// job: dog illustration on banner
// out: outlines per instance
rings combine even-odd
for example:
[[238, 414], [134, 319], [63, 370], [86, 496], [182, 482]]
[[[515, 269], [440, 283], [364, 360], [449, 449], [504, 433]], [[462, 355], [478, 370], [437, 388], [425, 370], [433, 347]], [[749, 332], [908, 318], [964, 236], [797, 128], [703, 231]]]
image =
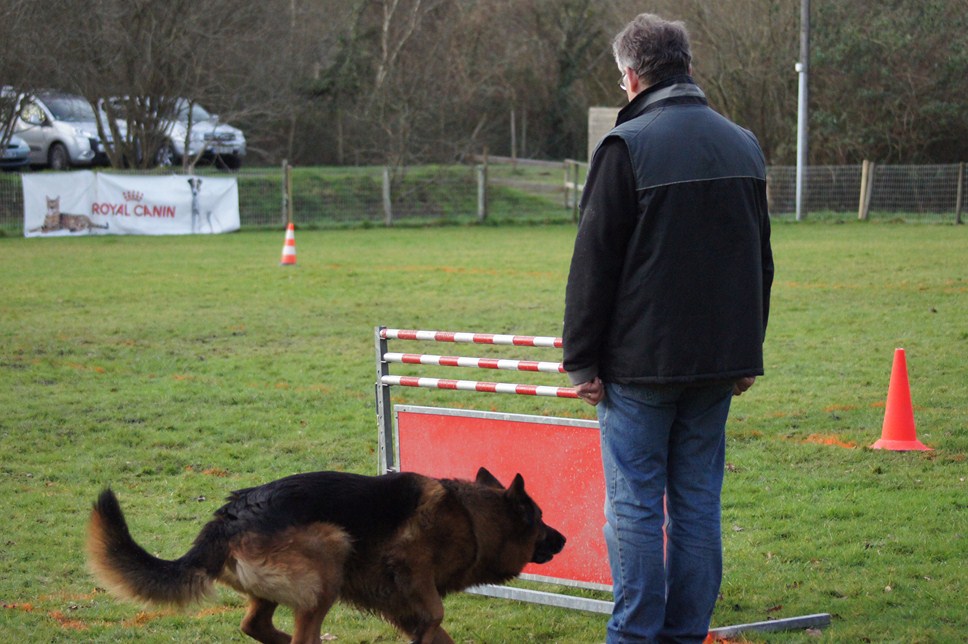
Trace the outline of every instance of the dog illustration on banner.
[[[200, 232], [200, 225], [201, 213], [199, 195], [201, 191], [202, 179], [197, 177], [190, 177], [187, 181], [191, 189], [192, 197], [192, 204], [191, 208], [192, 218], [192, 233]], [[211, 210], [205, 211], [205, 216], [210, 232], [215, 232], [212, 223], [212, 218], [213, 214]]]
[[108, 223], [102, 225], [96, 224], [87, 215], [69, 214], [62, 213], [60, 209], [60, 196], [52, 198], [46, 195], [46, 213], [43, 226], [27, 231], [32, 233], [39, 232], [43, 234], [62, 230], [66, 230], [72, 233], [82, 231], [89, 232], [93, 229], [108, 229]]
[[[432, 478], [413, 473], [391, 473], [374, 477], [335, 472], [300, 473], [261, 486], [233, 492], [182, 557], [165, 561], [148, 553], [132, 539], [116, 496], [110, 489], [101, 493], [90, 516], [87, 547], [90, 565], [100, 580], [116, 595], [155, 604], [185, 605], [208, 595], [215, 580], [248, 596], [248, 607], [241, 624], [242, 632], [262, 643], [318, 643], [324, 617], [338, 599], [381, 615], [419, 644], [454, 644], [441, 625], [444, 615], [442, 596], [476, 585], [508, 582], [530, 563], [545, 564], [563, 549], [566, 537], [543, 522], [541, 509], [527, 494], [520, 474], [507, 489], [487, 469], [480, 468], [474, 481]], [[272, 617], [279, 603], [291, 607], [295, 615], [293, 637], [274, 627]]]

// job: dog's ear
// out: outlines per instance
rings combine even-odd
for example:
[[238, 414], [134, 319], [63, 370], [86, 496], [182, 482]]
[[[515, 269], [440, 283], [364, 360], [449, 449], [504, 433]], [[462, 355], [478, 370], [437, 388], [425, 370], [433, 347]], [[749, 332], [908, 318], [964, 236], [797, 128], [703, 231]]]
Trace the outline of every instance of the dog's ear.
[[518, 473], [513, 480], [511, 485], [508, 489], [508, 496], [512, 497], [519, 496], [525, 496], [524, 480], [520, 473]]
[[504, 489], [504, 486], [484, 467], [480, 467], [476, 477], [475, 482], [479, 484], [500, 489]]
[[511, 484], [504, 493], [504, 497], [510, 508], [514, 508], [524, 525], [531, 529], [540, 521], [540, 510], [534, 502], [525, 491], [525, 486], [523, 477], [518, 473]]

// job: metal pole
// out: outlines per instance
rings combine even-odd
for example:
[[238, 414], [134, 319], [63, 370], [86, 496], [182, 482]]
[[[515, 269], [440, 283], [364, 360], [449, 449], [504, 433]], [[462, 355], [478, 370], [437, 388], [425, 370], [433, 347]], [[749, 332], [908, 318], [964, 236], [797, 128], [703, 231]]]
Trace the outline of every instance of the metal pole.
[[798, 99], [797, 161], [796, 180], [796, 220], [801, 221], [806, 215], [806, 210], [803, 204], [804, 188], [805, 183], [804, 178], [808, 156], [808, 80], [809, 58], [809, 0], [801, 0], [800, 58], [795, 68], [799, 76]]
[[393, 429], [392, 407], [389, 385], [383, 384], [382, 379], [389, 374], [389, 367], [383, 356], [387, 353], [387, 340], [383, 338], [381, 331], [386, 328], [378, 325], [375, 329], [374, 335], [376, 355], [376, 375], [375, 392], [378, 429], [378, 471], [380, 475], [390, 471], [397, 471], [398, 466], [396, 462]]

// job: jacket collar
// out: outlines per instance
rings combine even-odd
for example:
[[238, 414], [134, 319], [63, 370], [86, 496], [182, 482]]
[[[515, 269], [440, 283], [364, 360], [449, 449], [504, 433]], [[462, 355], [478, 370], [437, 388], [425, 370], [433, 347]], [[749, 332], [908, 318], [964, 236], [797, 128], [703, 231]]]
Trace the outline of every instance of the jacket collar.
[[650, 110], [666, 104], [674, 99], [676, 103], [688, 102], [708, 105], [705, 95], [689, 75], [679, 75], [668, 78], [653, 85], [640, 93], [619, 112], [616, 125], [619, 125], [640, 115]]

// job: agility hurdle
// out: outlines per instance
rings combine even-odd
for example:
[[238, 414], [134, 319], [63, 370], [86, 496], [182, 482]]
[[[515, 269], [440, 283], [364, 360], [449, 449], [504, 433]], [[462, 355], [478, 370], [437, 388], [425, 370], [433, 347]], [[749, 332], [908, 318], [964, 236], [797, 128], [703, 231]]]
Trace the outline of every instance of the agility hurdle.
[[[389, 351], [389, 341], [410, 341], [561, 349], [563, 340], [556, 337], [398, 329], [379, 326], [374, 331], [376, 362], [376, 396], [380, 472], [413, 471], [440, 478], [472, 478], [481, 465], [506, 482], [519, 472], [524, 478], [526, 488], [542, 508], [546, 522], [560, 530], [568, 539], [565, 549], [550, 562], [540, 566], [532, 564], [524, 569], [521, 579], [581, 589], [611, 592], [611, 580], [602, 528], [605, 486], [601, 462], [597, 421], [578, 419], [391, 404], [391, 386], [578, 399], [575, 388], [567, 387], [390, 374], [392, 365], [449, 367], [552, 374], [565, 374], [560, 362], [396, 352]], [[611, 614], [613, 602], [509, 586], [477, 586], [467, 592], [600, 613]], [[829, 613], [712, 629], [713, 636], [729, 637], [745, 631], [770, 631], [824, 627], [830, 623]]]

